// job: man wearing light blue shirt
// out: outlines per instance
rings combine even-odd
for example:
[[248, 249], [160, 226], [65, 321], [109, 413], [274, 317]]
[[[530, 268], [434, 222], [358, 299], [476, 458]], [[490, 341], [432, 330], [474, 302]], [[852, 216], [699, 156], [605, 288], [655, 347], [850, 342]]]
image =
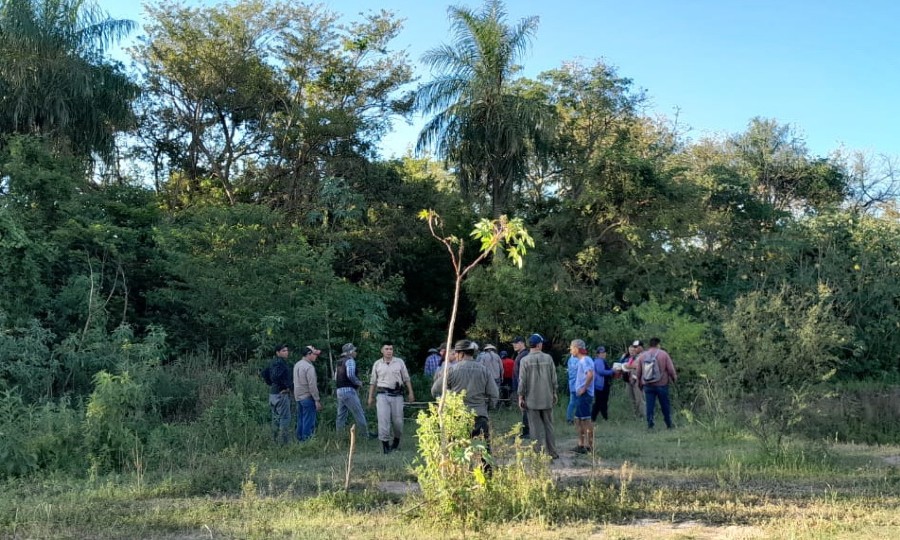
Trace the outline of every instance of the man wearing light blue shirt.
[[570, 398], [566, 413], [566, 422], [570, 425], [574, 423], [574, 415], [576, 404], [576, 382], [578, 359], [576, 355], [570, 355], [567, 364], [568, 390], [570, 394]]
[[572, 451], [583, 454], [593, 451], [593, 423], [591, 419], [591, 411], [594, 395], [594, 361], [588, 354], [585, 342], [580, 339], [575, 339], [570, 344], [570, 355], [577, 359], [574, 389], [574, 398], [575, 406], [574, 417], [579, 436], [578, 446]]

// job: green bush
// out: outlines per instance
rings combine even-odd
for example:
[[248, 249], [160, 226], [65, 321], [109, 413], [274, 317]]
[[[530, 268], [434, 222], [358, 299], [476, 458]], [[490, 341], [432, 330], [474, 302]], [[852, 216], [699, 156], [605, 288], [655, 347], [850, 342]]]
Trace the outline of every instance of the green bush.
[[37, 457], [34, 452], [29, 449], [27, 444], [27, 432], [22, 428], [31, 412], [30, 408], [25, 404], [18, 393], [11, 391], [4, 391], [0, 396], [0, 476], [21, 476], [26, 475], [37, 469], [38, 463]]
[[[490, 453], [482, 438], [471, 439], [471, 434], [474, 424], [474, 414], [463, 402], [462, 394], [450, 392], [446, 395], [443, 414], [443, 426], [438, 413], [438, 403], [431, 404], [428, 411], [421, 411], [418, 418], [419, 455], [416, 460], [415, 471], [429, 510], [430, 517], [468, 527], [478, 528], [487, 522], [534, 518], [544, 515], [544, 510], [556, 493], [550, 474], [550, 457], [535, 451], [533, 441], [524, 441], [517, 436], [521, 426], [516, 423], [508, 433], [492, 438]], [[491, 465], [490, 474], [486, 474], [482, 459]]]
[[810, 413], [796, 428], [799, 433], [812, 439], [821, 440], [825, 439], [845, 441], [862, 442], [870, 444], [900, 444], [900, 387], [894, 384], [867, 381], [856, 383], [845, 383], [836, 385], [825, 392], [810, 397]]
[[37, 458], [37, 465], [40, 470], [61, 470], [73, 472], [83, 469], [86, 463], [83, 447], [84, 435], [81, 428], [84, 417], [84, 408], [73, 408], [67, 397], [55, 402], [47, 402], [33, 408], [33, 419], [28, 442], [28, 446]]
[[15, 388], [29, 403], [50, 394], [51, 389], [59, 374], [59, 366], [56, 355], [50, 350], [55, 336], [52, 332], [41, 326], [38, 321], [33, 320], [24, 328], [3, 328], [7, 317], [0, 311], [0, 390]]
[[417, 419], [418, 427], [417, 431], [419, 452], [414, 469], [429, 509], [437, 519], [460, 522], [464, 527], [471, 523], [477, 524], [481, 519], [482, 504], [487, 488], [487, 478], [481, 466], [481, 459], [491, 460], [483, 441], [473, 440], [471, 434], [474, 425], [475, 415], [464, 403], [462, 394], [451, 392], [445, 396], [442, 415], [438, 414], [438, 403], [432, 403], [427, 411], [420, 412]]
[[81, 425], [83, 414], [72, 407], [67, 399], [35, 405], [28, 404], [15, 392], [7, 391], [0, 393], [0, 476], [24, 476], [39, 471], [76, 470], [84, 465]]
[[259, 450], [265, 447], [269, 441], [266, 421], [268, 410], [268, 405], [259, 392], [249, 395], [242, 392], [229, 390], [219, 397], [204, 412], [194, 428], [199, 430], [205, 451], [210, 452], [232, 449], [240, 454], [244, 454]]
[[95, 388], [88, 400], [84, 423], [84, 432], [85, 444], [92, 467], [98, 470], [121, 469], [127, 461], [141, 445], [143, 437], [150, 427], [147, 422], [146, 411], [148, 396], [146, 388], [131, 377], [127, 371], [117, 376], [101, 371], [94, 376]]

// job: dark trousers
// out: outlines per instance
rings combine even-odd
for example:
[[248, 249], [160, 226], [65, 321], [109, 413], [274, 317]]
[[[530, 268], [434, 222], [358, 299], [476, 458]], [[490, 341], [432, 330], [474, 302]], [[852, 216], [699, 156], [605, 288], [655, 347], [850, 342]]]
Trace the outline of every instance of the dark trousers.
[[597, 421], [598, 414], [602, 416], [604, 420], [608, 420], [608, 405], [612, 384], [605, 384], [602, 390], [595, 391], [595, 397], [591, 413], [592, 421]]
[[654, 428], [654, 415], [655, 403], [658, 397], [666, 426], [669, 428], [673, 427], [671, 416], [671, 410], [669, 396], [668, 386], [659, 386], [645, 385], [644, 389], [646, 405], [646, 412], [648, 428]]
[[[484, 438], [486, 450], [489, 455], [491, 451], [489, 421], [487, 416], [476, 416], [474, 427], [471, 436], [473, 439], [480, 436]], [[482, 457], [482, 467], [488, 476], [492, 476], [492, 467], [489, 462]]]

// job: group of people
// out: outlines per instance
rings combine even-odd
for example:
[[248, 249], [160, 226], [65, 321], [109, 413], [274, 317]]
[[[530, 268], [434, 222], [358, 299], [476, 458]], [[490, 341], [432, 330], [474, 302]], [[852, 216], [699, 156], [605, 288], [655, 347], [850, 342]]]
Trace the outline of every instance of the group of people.
[[[381, 348], [382, 357], [372, 367], [367, 405], [376, 407], [378, 426], [377, 435], [370, 432], [358, 391], [363, 385], [357, 374], [356, 358], [358, 349], [351, 343], [344, 344], [334, 373], [337, 401], [336, 430], [343, 430], [351, 414], [362, 437], [380, 439], [385, 454], [398, 450], [403, 431], [403, 392], [405, 388], [409, 400], [414, 402], [414, 394], [408, 370], [403, 360], [394, 356], [393, 343], [385, 342]], [[303, 346], [301, 356], [292, 369], [287, 363], [290, 351], [287, 345], [281, 344], [275, 347], [273, 360], [260, 374], [269, 387], [269, 401], [272, 417], [273, 437], [278, 443], [286, 444], [290, 439], [292, 400], [297, 402], [296, 439], [301, 442], [308, 440], [315, 430], [318, 414], [322, 409], [316, 372], [313, 364], [322, 352], [311, 346]]]
[[[540, 334], [533, 334], [526, 340], [517, 336], [512, 343], [517, 358], [509, 358], [510, 383], [506, 378], [505, 354], [495, 355], [493, 345], [486, 345], [483, 353], [476, 356], [479, 347], [472, 340], [459, 340], [448, 357], [447, 390], [457, 392], [465, 391], [464, 402], [477, 416], [471, 436], [482, 436], [489, 442], [488, 410], [496, 406], [502, 385], [510, 384], [522, 411], [523, 436], [533, 438], [539, 448], [555, 459], [559, 456], [556, 445], [552, 412], [558, 401], [556, 366], [551, 356], [543, 351], [545, 340]], [[634, 341], [619, 361], [610, 365], [607, 360], [607, 352], [604, 346], [597, 347], [592, 358], [583, 339], [570, 341], [567, 370], [570, 401], [567, 410], [567, 422], [575, 425], [578, 433], [577, 445], [572, 452], [587, 454], [593, 450], [594, 426], [598, 416], [609, 419], [608, 403], [613, 379], [621, 375], [624, 380], [636, 414], [647, 420], [648, 429], [653, 429], [655, 406], [658, 399], [667, 428], [673, 428], [668, 390], [669, 384], [677, 379], [674, 364], [667, 352], [660, 348], [660, 339], [652, 338], [646, 351], [641, 340]], [[432, 396], [439, 397], [443, 391], [442, 362], [444, 348], [429, 350], [433, 355], [426, 359], [425, 374], [433, 377]]]
[[[538, 448], [555, 459], [559, 456], [556, 446], [552, 412], [558, 400], [556, 363], [544, 350], [544, 337], [536, 333], [527, 338], [517, 337], [511, 341], [516, 359], [488, 344], [480, 352], [476, 342], [466, 339], [457, 341], [449, 353], [443, 347], [431, 349], [425, 363], [425, 374], [434, 378], [431, 393], [436, 398], [442, 396], [445, 368], [448, 392], [465, 392], [464, 402], [476, 415], [472, 435], [490, 441], [488, 412], [499, 404], [502, 388], [513, 396], [522, 412], [522, 436], [535, 440]], [[567, 370], [570, 399], [565, 419], [576, 426], [579, 438], [574, 453], [592, 452], [594, 436], [594, 423], [599, 415], [608, 420], [608, 405], [612, 380], [622, 374], [636, 416], [645, 418], [649, 429], [653, 429], [655, 407], [658, 400], [667, 428], [673, 428], [668, 386], [678, 378], [674, 364], [658, 338], [652, 338], [646, 351], [641, 340], [634, 341], [619, 361], [608, 365], [605, 346], [598, 346], [592, 358], [583, 339], [570, 341]], [[351, 342], [344, 345], [334, 373], [337, 402], [336, 429], [343, 430], [351, 414], [362, 436], [380, 439], [385, 455], [398, 449], [403, 432], [404, 391], [410, 403], [415, 399], [409, 373], [403, 359], [395, 356], [393, 345], [386, 341], [381, 348], [381, 358], [372, 366], [367, 405], [376, 407], [378, 434], [370, 432], [359, 394], [363, 382], [358, 378], [356, 362], [357, 349]], [[311, 345], [302, 347], [300, 360], [291, 368], [287, 363], [290, 351], [283, 343], [275, 348], [273, 361], [260, 373], [268, 386], [274, 438], [281, 443], [289, 442], [292, 401], [297, 403], [296, 439], [302, 443], [312, 436], [322, 407], [314, 363], [322, 352]]]
[[[529, 336], [527, 349], [523, 338], [513, 339], [513, 348], [518, 354], [511, 367], [507, 361], [518, 404], [523, 414], [523, 424], [529, 428], [525, 435], [535, 439], [538, 448], [556, 459], [558, 455], [555, 444], [552, 411], [558, 400], [556, 367], [552, 357], [543, 351], [544, 339], [539, 333]], [[451, 353], [447, 355], [447, 363], [431, 371], [434, 379], [431, 391], [435, 398], [440, 397], [444, 388], [443, 370], [446, 369], [446, 390], [453, 392], [465, 392], [463, 401], [476, 415], [471, 437], [483, 436], [489, 448], [490, 438], [488, 411], [496, 406], [500, 397], [500, 386], [505, 379], [503, 362], [493, 346], [485, 346], [485, 351], [476, 358], [478, 347], [474, 341], [465, 339], [456, 342]]]

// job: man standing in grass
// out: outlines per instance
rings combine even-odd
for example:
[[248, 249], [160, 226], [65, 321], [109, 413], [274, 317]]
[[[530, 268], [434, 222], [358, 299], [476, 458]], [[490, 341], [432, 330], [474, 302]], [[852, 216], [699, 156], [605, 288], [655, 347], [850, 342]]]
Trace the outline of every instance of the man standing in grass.
[[530, 352], [521, 359], [518, 389], [518, 398], [520, 410], [527, 412], [532, 438], [538, 442], [538, 449], [542, 449], [554, 459], [559, 457], [555, 444], [552, 411], [558, 400], [557, 389], [557, 378], [555, 365], [551, 356], [542, 351], [544, 340], [540, 334], [534, 334], [529, 337]]
[[502, 362], [495, 346], [491, 344], [488, 344], [484, 347], [484, 351], [480, 354], [478, 359], [483, 363], [488, 370], [497, 386], [499, 386], [502, 382]]
[[602, 416], [604, 420], [608, 420], [608, 405], [614, 372], [607, 363], [607, 352], [605, 346], [597, 346], [595, 358], [594, 359], [594, 392], [595, 398], [591, 413], [591, 417], [592, 421], [596, 422], [598, 414]]
[[588, 354], [585, 342], [580, 339], [575, 339], [570, 344], [570, 355], [577, 360], [574, 388], [574, 399], [575, 405], [574, 418], [579, 437], [577, 447], [572, 451], [583, 454], [593, 451], [593, 423], [591, 419], [591, 411], [594, 395], [594, 366], [593, 361]]
[[323, 410], [317, 385], [317, 376], [313, 363], [318, 357], [321, 351], [311, 346], [306, 346], [301, 351], [302, 357], [294, 366], [293, 375], [294, 397], [298, 404], [298, 415], [296, 435], [298, 441], [303, 442], [311, 438], [316, 426], [317, 412]]
[[[513, 339], [512, 344], [513, 348], [516, 353], [513, 369], [512, 384], [511, 390], [513, 395], [517, 395], [521, 361], [529, 352], [525, 345], [525, 338], [518, 336]], [[527, 413], [524, 409], [522, 412], [522, 426], [521, 437], [526, 438], [530, 437], [530, 428]]]
[[[483, 436], [490, 451], [490, 435], [488, 415], [488, 410], [496, 406], [499, 396], [499, 391], [492, 375], [487, 367], [474, 359], [476, 347], [474, 342], [465, 339], [456, 342], [453, 350], [457, 353], [457, 360], [453, 365], [448, 367], [447, 380], [447, 390], [451, 392], [465, 392], [463, 400], [466, 406], [476, 414], [472, 437]], [[431, 390], [432, 396], [436, 398], [441, 397], [443, 382], [440, 378], [434, 380]]]
[[645, 414], [644, 398], [644, 394], [639, 385], [638, 380], [638, 366], [636, 361], [638, 356], [643, 352], [643, 342], [639, 340], [635, 340], [628, 348], [628, 352], [620, 360], [623, 366], [623, 379], [625, 383], [627, 392], [636, 418], [643, 418]]
[[671, 430], [674, 426], [671, 417], [671, 411], [669, 397], [669, 383], [677, 381], [677, 375], [672, 361], [668, 353], [659, 347], [660, 339], [655, 337], [649, 341], [649, 348], [637, 358], [639, 368], [637, 372], [640, 385], [644, 392], [646, 400], [646, 414], [648, 429], [654, 429], [654, 415], [655, 403], [658, 397], [666, 426]]
[[357, 390], [362, 386], [362, 382], [357, 378], [355, 358], [357, 354], [356, 348], [351, 342], [342, 346], [342, 352], [337, 365], [335, 378], [336, 382], [337, 409], [336, 428], [338, 432], [343, 430], [349, 413], [354, 417], [359, 435], [370, 438], [374, 436], [369, 433], [366, 419]]
[[567, 387], [569, 392], [569, 401], [566, 413], [566, 423], [570, 425], [574, 424], [574, 416], [576, 405], [576, 379], [579, 361], [577, 355], [571, 353], [567, 362], [567, 379], [568, 383]]
[[289, 440], [291, 416], [291, 400], [292, 378], [291, 368], [286, 361], [289, 355], [289, 347], [284, 344], [278, 344], [274, 350], [275, 356], [270, 363], [260, 374], [264, 381], [269, 387], [269, 401], [272, 421], [273, 439], [280, 444], [286, 444]]
[[403, 385], [407, 388], [409, 401], [414, 401], [414, 395], [408, 371], [402, 359], [394, 356], [394, 349], [392, 343], [385, 342], [381, 348], [382, 358], [375, 362], [372, 369], [368, 399], [368, 407], [374, 405], [377, 394], [377, 404], [378, 434], [383, 446], [383, 452], [387, 454], [398, 449], [403, 430]]

